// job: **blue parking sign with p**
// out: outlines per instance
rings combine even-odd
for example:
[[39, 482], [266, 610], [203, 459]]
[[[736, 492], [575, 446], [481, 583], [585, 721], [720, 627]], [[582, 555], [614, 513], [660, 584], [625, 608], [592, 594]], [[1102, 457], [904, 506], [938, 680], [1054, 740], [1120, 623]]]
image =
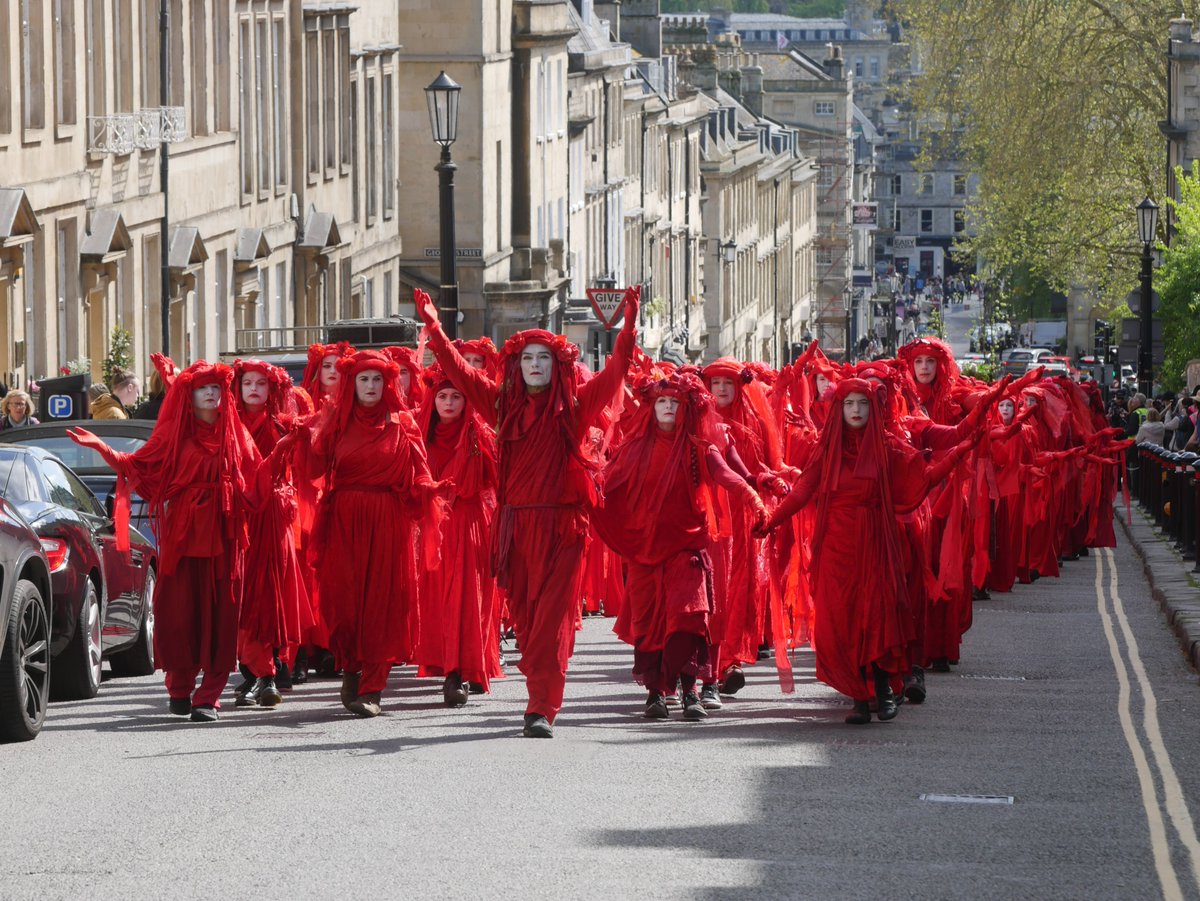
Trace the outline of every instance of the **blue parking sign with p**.
[[71, 395], [61, 394], [56, 395], [52, 395], [48, 398], [47, 409], [50, 417], [54, 418], [65, 419], [73, 418], [74, 399]]

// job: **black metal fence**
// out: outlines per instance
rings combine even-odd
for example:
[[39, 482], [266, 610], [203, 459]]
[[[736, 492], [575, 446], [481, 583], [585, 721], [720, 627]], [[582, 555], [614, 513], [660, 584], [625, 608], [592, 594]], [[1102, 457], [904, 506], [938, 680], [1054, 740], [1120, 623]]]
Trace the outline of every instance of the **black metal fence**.
[[1153, 443], [1143, 442], [1130, 449], [1128, 460], [1129, 485], [1132, 495], [1175, 545], [1185, 559], [1197, 561], [1193, 571], [1200, 572], [1200, 557], [1197, 552], [1200, 535], [1200, 455], [1195, 453], [1171, 451]]

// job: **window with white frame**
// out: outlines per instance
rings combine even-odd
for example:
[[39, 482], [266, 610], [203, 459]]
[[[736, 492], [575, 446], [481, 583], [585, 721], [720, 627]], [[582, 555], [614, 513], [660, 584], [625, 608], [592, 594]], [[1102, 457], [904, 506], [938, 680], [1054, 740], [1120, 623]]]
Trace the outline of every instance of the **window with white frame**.
[[[192, 0], [191, 11], [191, 71], [189, 76], [191, 83], [191, 135], [205, 135], [209, 133], [208, 120], [208, 100], [207, 95], [209, 83], [207, 44], [207, 11], [203, 2]], [[183, 77], [181, 72], [174, 77]], [[123, 66], [127, 70], [131, 70], [130, 66]]]
[[366, 208], [367, 224], [371, 225], [376, 218], [378, 199], [377, 183], [376, 138], [377, 130], [373, 125], [377, 120], [377, 108], [376, 79], [369, 75], [366, 79], [366, 94], [364, 160], [366, 171]]
[[892, 175], [892, 192], [893, 196], [901, 196], [903, 192], [903, 180], [902, 175], [898, 174]]
[[269, 36], [269, 19], [261, 14], [255, 21], [255, 42], [254, 61], [256, 130], [257, 136], [255, 155], [257, 163], [257, 187], [260, 194], [266, 192], [272, 184], [271, 166], [273, 158], [271, 144], [273, 109], [271, 86], [271, 68], [272, 46]]
[[834, 116], [835, 112], [835, 103], [832, 101], [814, 101], [814, 112], [815, 116], [828, 117]]
[[275, 159], [275, 184], [277, 189], [286, 188], [290, 181], [288, 96], [289, 90], [286, 56], [287, 52], [287, 29], [283, 16], [275, 16], [271, 23], [271, 82], [273, 143]]
[[965, 211], [961, 209], [955, 209], [953, 215], [953, 229], [955, 233], [960, 233], [965, 231], [966, 226]]
[[239, 119], [239, 157], [241, 181], [241, 194], [250, 195], [254, 189], [254, 154], [252, 77], [254, 72], [253, 61], [253, 44], [251, 20], [247, 16], [239, 20], [238, 37]]
[[954, 174], [954, 185], [953, 189], [955, 196], [964, 196], [967, 194], [968, 182], [967, 175], [963, 174]]
[[927, 196], [934, 194], [934, 178], [933, 174], [926, 173], [921, 175], [920, 180], [920, 194]]
[[934, 211], [931, 209], [920, 209], [920, 229], [921, 233], [932, 233], [934, 229]]
[[45, 70], [43, 16], [43, 0], [19, 0], [20, 34], [21, 97], [23, 116], [23, 126], [27, 131], [45, 128]]
[[393, 123], [393, 85], [394, 77], [391, 71], [385, 71], [381, 78], [381, 116], [380, 120], [382, 135], [382, 210], [384, 219], [391, 219], [395, 210], [395, 157]]

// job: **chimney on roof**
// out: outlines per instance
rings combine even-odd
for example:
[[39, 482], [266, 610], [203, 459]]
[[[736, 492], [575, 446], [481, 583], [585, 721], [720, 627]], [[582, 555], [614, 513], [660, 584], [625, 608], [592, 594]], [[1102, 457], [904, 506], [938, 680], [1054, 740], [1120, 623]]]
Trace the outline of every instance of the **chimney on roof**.
[[823, 67], [833, 80], [843, 80], [844, 76], [844, 61], [842, 55], [841, 47], [834, 44], [826, 44], [828, 52], [826, 59], [822, 62]]
[[763, 70], [758, 64], [757, 55], [752, 55], [750, 64], [741, 68], [742, 103], [756, 116], [763, 116]]

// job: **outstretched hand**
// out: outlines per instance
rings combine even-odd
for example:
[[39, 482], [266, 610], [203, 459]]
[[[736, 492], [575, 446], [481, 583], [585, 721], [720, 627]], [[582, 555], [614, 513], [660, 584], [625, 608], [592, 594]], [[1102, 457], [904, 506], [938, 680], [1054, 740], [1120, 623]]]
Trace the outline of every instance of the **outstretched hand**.
[[434, 304], [429, 294], [420, 288], [414, 288], [414, 301], [417, 311], [425, 325], [431, 327], [439, 324], [439, 316], [437, 308]]
[[636, 323], [638, 314], [640, 307], [640, 294], [641, 290], [640, 285], [626, 288], [624, 299], [625, 308], [624, 315], [626, 326], [632, 328]]
[[100, 452], [107, 449], [107, 445], [98, 436], [86, 429], [81, 427], [66, 429], [66, 433], [73, 441], [81, 446]]

